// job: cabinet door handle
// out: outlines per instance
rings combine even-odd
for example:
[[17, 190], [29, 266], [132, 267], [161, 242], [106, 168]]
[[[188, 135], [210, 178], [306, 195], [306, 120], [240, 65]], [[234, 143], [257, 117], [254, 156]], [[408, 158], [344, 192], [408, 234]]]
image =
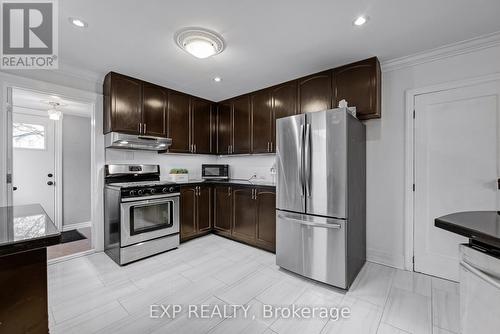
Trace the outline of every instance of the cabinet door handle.
[[271, 140], [270, 145], [270, 152], [274, 151], [273, 150], [273, 143]]
[[144, 131], [144, 133], [145, 135], [147, 130], [146, 129], [146, 123], [143, 123]]
[[270, 152], [270, 142], [267, 142], [267, 152]]
[[139, 133], [142, 134], [142, 123], [137, 124], [139, 125]]
[[193, 145], [194, 149], [194, 153], [196, 153], [196, 144]]
[[228, 196], [231, 196], [231, 187], [228, 187]]

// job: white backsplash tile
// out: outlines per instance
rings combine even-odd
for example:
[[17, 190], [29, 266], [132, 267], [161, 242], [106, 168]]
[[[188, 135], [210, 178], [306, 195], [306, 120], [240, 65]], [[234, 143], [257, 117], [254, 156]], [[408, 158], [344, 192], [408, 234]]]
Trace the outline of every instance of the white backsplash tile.
[[157, 154], [156, 152], [142, 151], [131, 151], [115, 149], [106, 149], [106, 164], [159, 164], [161, 169], [161, 179], [168, 179], [168, 175], [171, 168], [184, 168], [188, 169], [190, 179], [201, 179], [201, 164], [226, 164], [230, 165], [230, 178], [247, 179], [256, 174], [258, 179], [268, 181], [273, 181], [273, 177], [271, 171], [275, 161], [275, 155], [269, 155], [223, 156], [179, 154]]

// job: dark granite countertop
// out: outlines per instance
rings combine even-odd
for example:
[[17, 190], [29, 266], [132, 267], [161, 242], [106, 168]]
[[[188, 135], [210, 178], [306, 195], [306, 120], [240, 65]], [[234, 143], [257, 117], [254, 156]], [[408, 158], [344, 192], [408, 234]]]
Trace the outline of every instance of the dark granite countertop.
[[470, 239], [477, 240], [496, 247], [500, 247], [500, 212], [496, 211], [470, 211], [468, 212], [459, 212], [440, 217], [435, 219], [435, 226], [446, 230], [466, 237]]
[[230, 184], [257, 187], [270, 187], [275, 188], [275, 184], [269, 181], [256, 179], [254, 180], [233, 179], [225, 180], [202, 180], [204, 179], [196, 180], [193, 179], [186, 182], [178, 182], [177, 184], [183, 185], [190, 184], [201, 184], [199, 183], [208, 184], [222, 184], [226, 185]]
[[0, 256], [2, 256], [24, 251], [45, 247], [59, 243], [61, 234], [47, 214], [39, 204], [8, 207], [0, 207]]

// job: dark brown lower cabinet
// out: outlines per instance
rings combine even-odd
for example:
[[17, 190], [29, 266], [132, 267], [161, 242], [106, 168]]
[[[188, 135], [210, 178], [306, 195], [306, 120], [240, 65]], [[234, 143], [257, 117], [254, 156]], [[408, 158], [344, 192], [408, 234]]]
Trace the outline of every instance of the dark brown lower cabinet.
[[255, 227], [256, 217], [256, 201], [254, 197], [255, 188], [250, 188], [244, 187], [242, 188], [235, 188], [233, 191], [233, 219], [232, 236], [237, 239], [251, 243], [255, 243], [256, 231]]
[[2, 287], [0, 291], [0, 333], [49, 333], [48, 317], [47, 276], [47, 253], [46, 248], [41, 248], [33, 250], [0, 257], [0, 283]]
[[213, 232], [269, 251], [275, 252], [275, 231], [276, 227], [275, 210], [276, 195], [274, 188], [264, 187], [254, 187], [231, 185], [232, 186], [218, 185], [213, 186], [207, 185], [181, 187], [181, 242], [211, 232], [213, 227]]
[[212, 188], [208, 185], [198, 185], [194, 186], [185, 186], [181, 187], [180, 210], [180, 236], [182, 242], [190, 239], [210, 232], [212, 227]]
[[261, 248], [274, 252], [275, 250], [275, 231], [276, 227], [275, 212], [275, 207], [276, 197], [274, 188], [264, 187], [241, 187], [233, 186], [232, 211], [233, 211], [232, 220], [231, 238]]
[[275, 251], [276, 229], [276, 194], [274, 190], [266, 188], [256, 188], [256, 244], [260, 247], [273, 252]]
[[213, 191], [211, 186], [200, 185], [202, 186], [198, 186], [197, 209], [197, 228], [199, 233], [209, 232], [212, 228], [212, 221], [213, 213], [212, 215], [213, 208], [212, 193]]
[[232, 186], [214, 186], [214, 230], [218, 233], [224, 235], [229, 236], [231, 235], [232, 207]]

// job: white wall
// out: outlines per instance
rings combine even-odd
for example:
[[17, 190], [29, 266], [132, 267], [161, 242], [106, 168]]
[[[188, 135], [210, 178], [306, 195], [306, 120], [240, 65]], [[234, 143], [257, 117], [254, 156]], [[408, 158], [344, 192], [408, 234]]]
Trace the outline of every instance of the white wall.
[[159, 164], [161, 169], [161, 179], [167, 179], [170, 168], [184, 168], [188, 169], [190, 179], [201, 179], [201, 165], [209, 163], [226, 164], [230, 164], [230, 178], [237, 178], [248, 179], [255, 173], [258, 179], [271, 181], [272, 177], [269, 170], [274, 166], [275, 155], [231, 156], [227, 157], [221, 156], [178, 154], [158, 154], [154, 152], [140, 151], [129, 151], [118, 149], [106, 149], [106, 164], [124, 164], [128, 163], [145, 164]]
[[367, 131], [367, 253], [369, 259], [400, 268], [404, 268], [404, 202], [405, 144], [405, 91], [412, 89], [500, 72], [500, 46], [495, 46], [480, 49], [474, 52], [464, 53], [421, 64], [394, 70], [383, 70], [382, 77], [382, 119], [366, 121]]
[[159, 164], [161, 169], [160, 172], [162, 179], [167, 179], [171, 168], [184, 168], [188, 169], [190, 179], [201, 179], [201, 165], [205, 163], [217, 163], [217, 157], [208, 155], [169, 154], [159, 154], [155, 152], [143, 151], [130, 151], [118, 149], [106, 149], [106, 164], [125, 164], [129, 163], [134, 164]]
[[217, 163], [226, 164], [230, 165], [230, 178], [247, 179], [256, 174], [258, 179], [269, 181], [273, 181], [270, 171], [275, 162], [275, 155], [265, 154], [267, 155], [238, 156], [223, 156], [219, 157]]
[[62, 119], [62, 155], [63, 189], [63, 225], [64, 227], [74, 224], [82, 223], [91, 221], [91, 121], [90, 117], [84, 117], [66, 114]]

